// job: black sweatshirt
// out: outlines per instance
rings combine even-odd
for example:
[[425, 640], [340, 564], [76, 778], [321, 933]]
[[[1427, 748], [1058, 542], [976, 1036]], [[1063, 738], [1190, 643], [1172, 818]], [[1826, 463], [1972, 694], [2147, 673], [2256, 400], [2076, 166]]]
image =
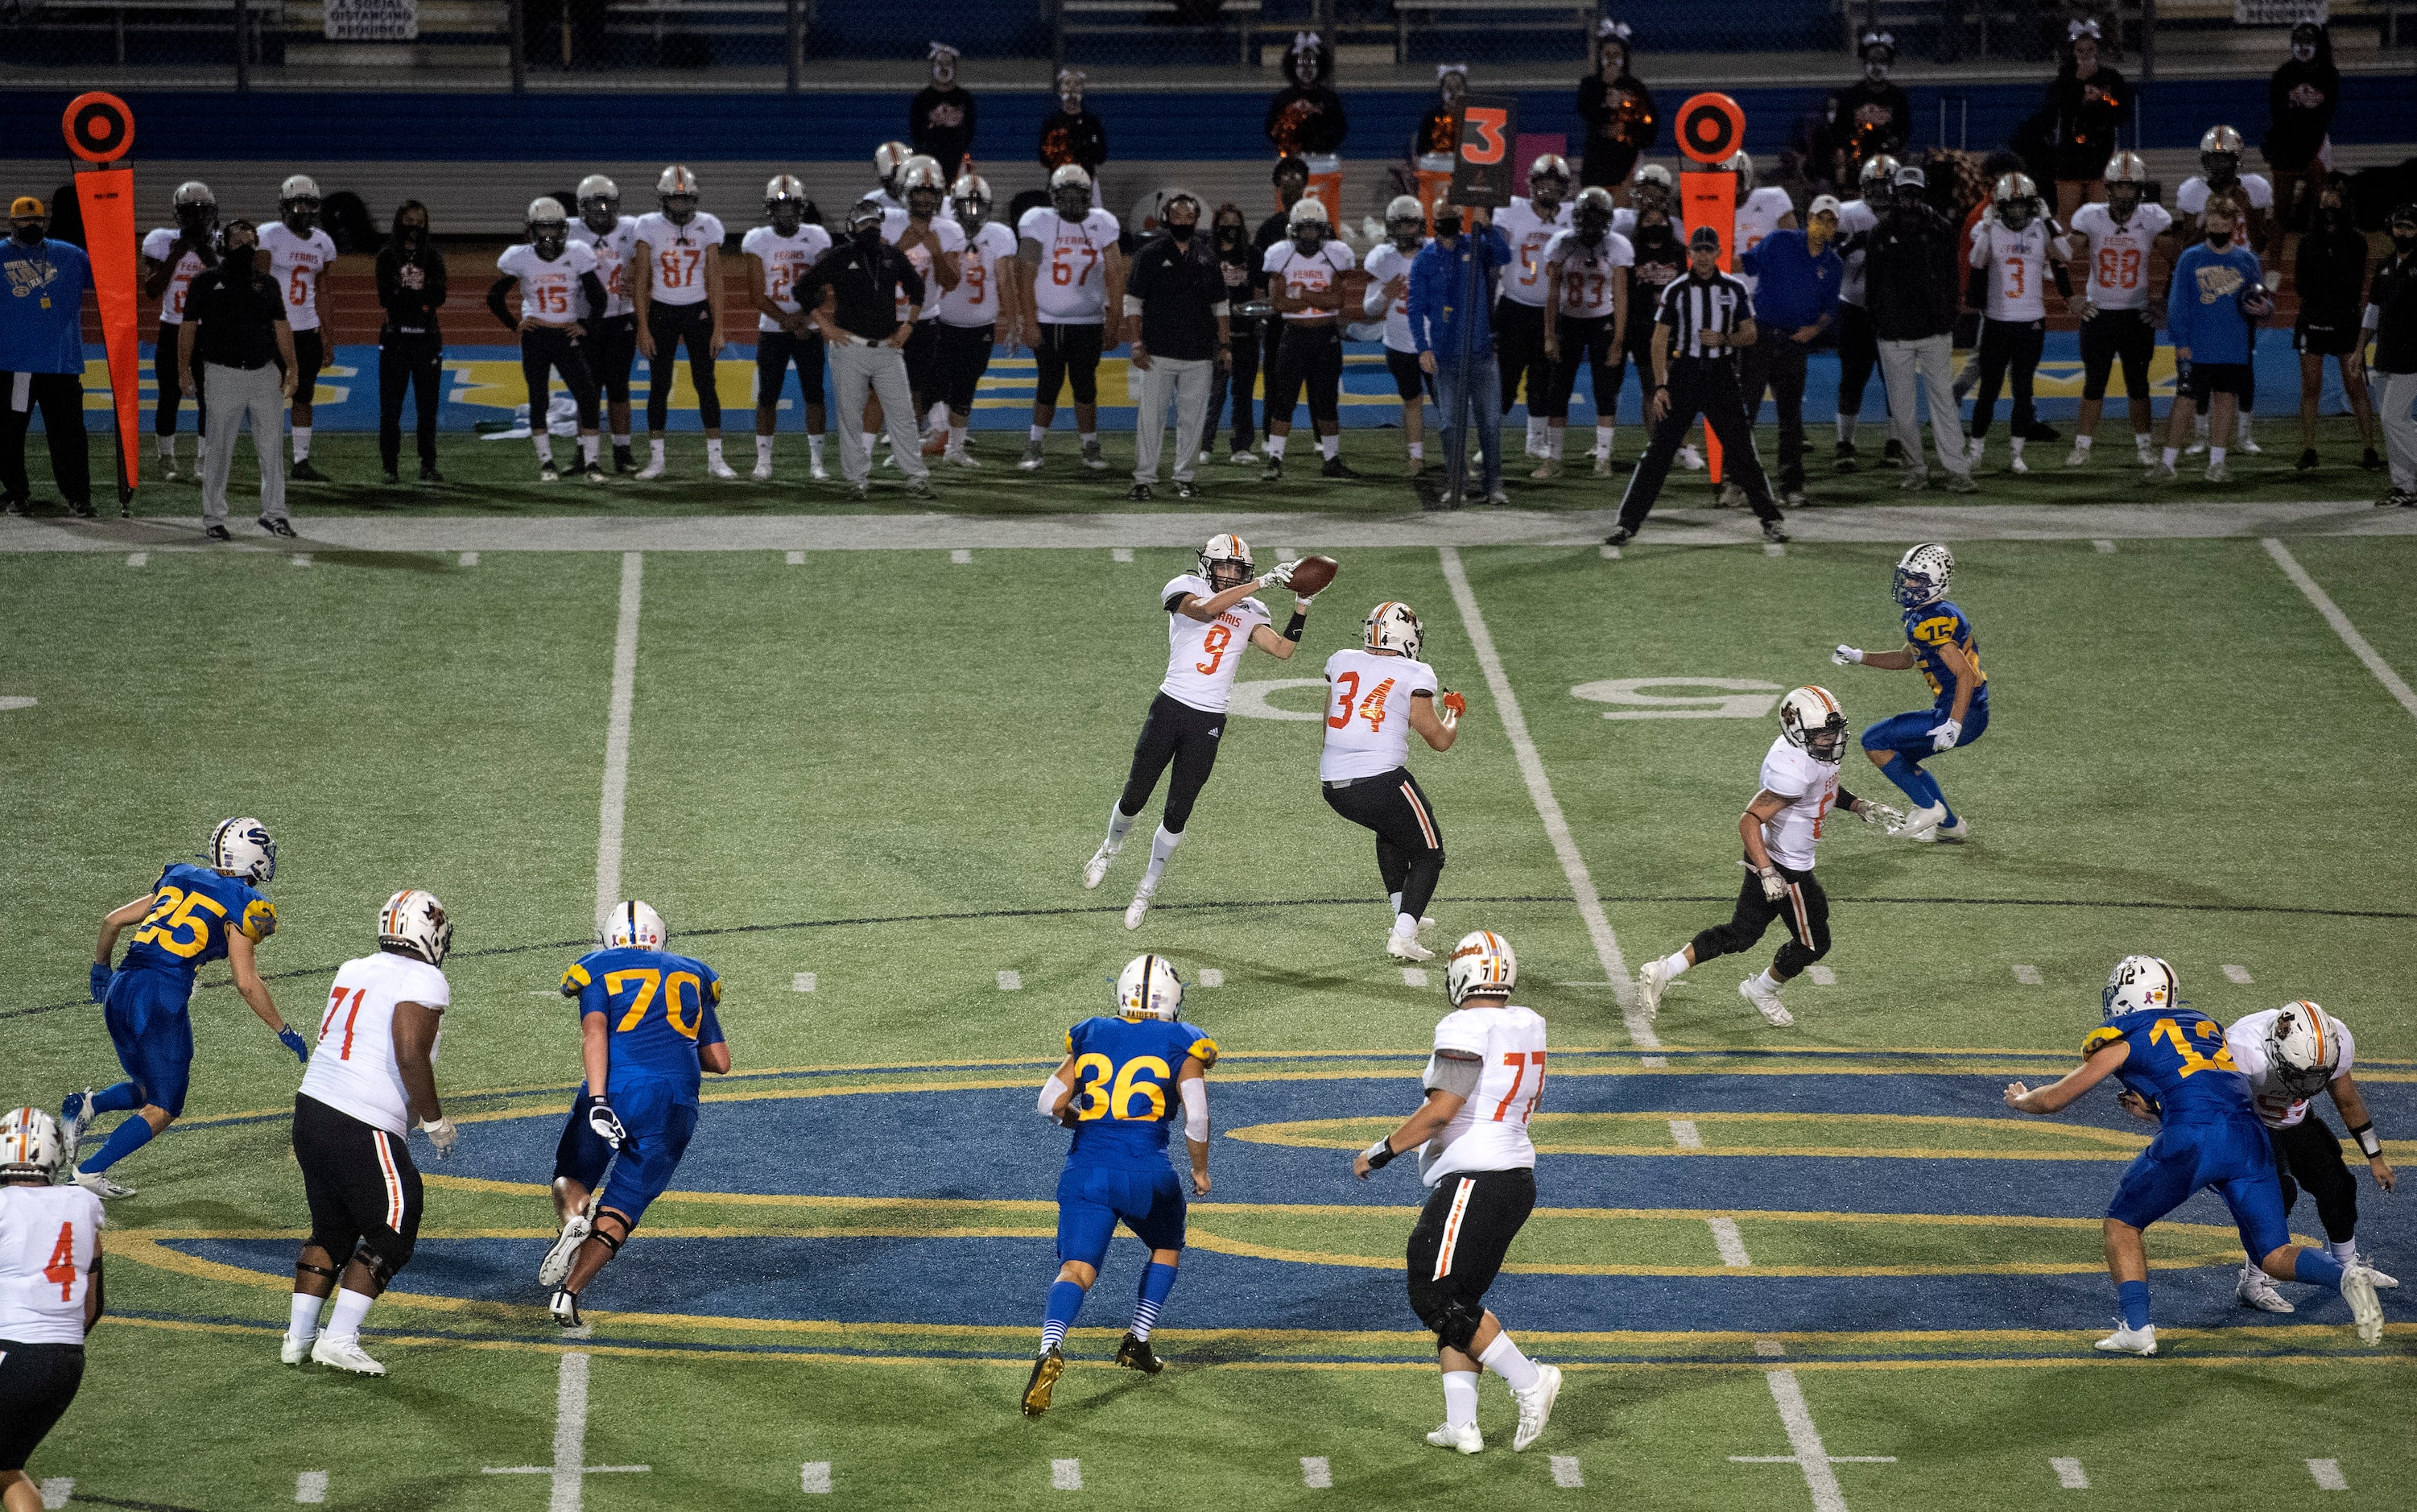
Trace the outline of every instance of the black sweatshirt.
[[960, 85], [944, 90], [930, 84], [915, 97], [909, 107], [909, 140], [917, 151], [937, 159], [945, 177], [953, 183], [974, 141], [977, 113], [975, 97]]
[[[375, 278], [378, 301], [387, 315], [380, 333], [381, 343], [398, 338], [441, 339], [436, 311], [448, 300], [446, 260], [432, 242], [423, 241], [416, 250], [406, 253], [398, 243], [391, 241], [377, 253]], [[404, 269], [409, 266], [418, 278], [418, 287], [406, 287]]]
[[887, 341], [900, 327], [895, 303], [902, 288], [910, 305], [920, 307], [926, 295], [925, 282], [909, 259], [894, 246], [884, 242], [870, 249], [859, 248], [852, 237], [844, 237], [798, 280], [794, 295], [802, 310], [811, 311], [819, 307], [824, 287], [835, 290], [833, 319], [844, 330], [870, 341]]
[[1195, 233], [1187, 244], [1179, 244], [1163, 232], [1149, 238], [1135, 258], [1126, 284], [1127, 295], [1143, 303], [1140, 339], [1152, 355], [1191, 361], [1212, 358], [1217, 347], [1216, 310], [1227, 302], [1227, 291], [1220, 262], [1207, 238]]
[[1916, 340], [1952, 333], [1959, 312], [1959, 238], [1956, 228], [1925, 203], [1893, 204], [1870, 234], [1866, 262], [1866, 301], [1876, 339], [1882, 340]]
[[2369, 251], [2367, 237], [2355, 227], [2347, 209], [2330, 212], [2317, 208], [2315, 226], [2299, 239], [2293, 281], [2301, 298], [2301, 324], [2335, 327], [2356, 326], [2360, 321]]

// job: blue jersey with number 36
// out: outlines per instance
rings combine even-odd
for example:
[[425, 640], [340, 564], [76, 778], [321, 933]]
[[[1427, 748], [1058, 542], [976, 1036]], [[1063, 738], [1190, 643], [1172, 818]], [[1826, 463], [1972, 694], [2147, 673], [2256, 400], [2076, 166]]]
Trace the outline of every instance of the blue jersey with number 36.
[[241, 932], [255, 942], [266, 940], [277, 929], [275, 911], [268, 900], [245, 882], [204, 867], [182, 863], [168, 865], [154, 888], [154, 906], [138, 927], [120, 964], [122, 970], [144, 970], [178, 975], [189, 990], [201, 965], [225, 958], [230, 931]]
[[1952, 644], [1962, 654], [1971, 670], [1975, 683], [1969, 709], [1985, 713], [1988, 703], [1988, 687], [1972, 625], [1960, 608], [1953, 602], [1944, 599], [1903, 612], [1904, 633], [1915, 655], [1916, 664], [1934, 694], [1935, 707], [1943, 712], [1952, 708], [1959, 681], [1939, 654], [1938, 647]]
[[1068, 1164], [1142, 1170], [1164, 1169], [1170, 1120], [1180, 1107], [1176, 1081], [1187, 1056], [1199, 1059], [1205, 1067], [1213, 1065], [1220, 1051], [1211, 1038], [1179, 1021], [1096, 1017], [1079, 1022], [1067, 1034], [1067, 1051], [1073, 1058], [1073, 1096], [1067, 1108], [1077, 1122]]
[[2132, 1049], [2116, 1074], [2126, 1088], [2158, 1104], [2165, 1123], [2212, 1122], [2235, 1115], [2255, 1118], [2247, 1081], [2227, 1049], [2224, 1026], [2197, 1010], [2179, 1006], [2169, 1009], [2149, 1009], [2112, 1016], [2088, 1036], [2083, 1048], [2084, 1058], [2119, 1040], [2129, 1040]]
[[631, 1080], [651, 1081], [672, 1086], [677, 1103], [696, 1105], [701, 1080], [698, 1049], [725, 1040], [714, 1009], [722, 995], [718, 975], [699, 960], [668, 952], [617, 947], [592, 952], [569, 968], [561, 980], [561, 993], [577, 1001], [582, 1019], [594, 1012], [606, 1016], [610, 1049], [608, 1086], [616, 1090]]

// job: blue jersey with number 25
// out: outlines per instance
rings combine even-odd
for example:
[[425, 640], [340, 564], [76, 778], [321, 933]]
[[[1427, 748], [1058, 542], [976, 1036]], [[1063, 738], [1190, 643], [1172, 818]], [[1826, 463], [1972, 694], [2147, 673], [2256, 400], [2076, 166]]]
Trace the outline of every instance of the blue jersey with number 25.
[[255, 942], [266, 940], [277, 929], [275, 911], [268, 900], [242, 880], [201, 866], [180, 863], [167, 866], [154, 888], [154, 906], [136, 930], [120, 969], [142, 970], [177, 975], [189, 989], [202, 964], [225, 958], [229, 931], [241, 932]]
[[2129, 1040], [2132, 1049], [2116, 1074], [2126, 1088], [2158, 1104], [2165, 1123], [2214, 1122], [2233, 1115], [2255, 1118], [2246, 1079], [2227, 1051], [2223, 1025], [2197, 1010], [2179, 1006], [2167, 1009], [2154, 1008], [2112, 1016], [2085, 1038], [2084, 1058], [2119, 1040]]
[[1067, 1108], [1077, 1122], [1068, 1164], [1139, 1170], [1165, 1169], [1170, 1119], [1180, 1107], [1176, 1082], [1186, 1057], [1200, 1059], [1205, 1068], [1215, 1064], [1218, 1046], [1195, 1027], [1177, 1021], [1096, 1017], [1079, 1022], [1067, 1034], [1067, 1052], [1075, 1058], [1072, 1072], [1074, 1094]]
[[561, 981], [561, 993], [577, 1001], [581, 1017], [596, 1012], [605, 1015], [610, 1042], [609, 1086], [616, 1090], [631, 1080], [653, 1081], [674, 1088], [676, 1101], [692, 1106], [697, 1104], [701, 1077], [698, 1050], [725, 1040], [714, 1010], [722, 996], [718, 975], [699, 960], [668, 952], [616, 946], [590, 953], [567, 970]]

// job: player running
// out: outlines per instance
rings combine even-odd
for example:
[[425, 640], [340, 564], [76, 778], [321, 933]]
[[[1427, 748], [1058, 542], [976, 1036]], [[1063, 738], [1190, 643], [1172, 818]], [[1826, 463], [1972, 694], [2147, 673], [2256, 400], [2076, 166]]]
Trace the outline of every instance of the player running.
[[[405, 889], [391, 895], [378, 914], [378, 952], [345, 962], [335, 978], [314, 1053], [296, 1096], [291, 1144], [304, 1181], [312, 1229], [296, 1262], [290, 1320], [279, 1357], [289, 1367], [309, 1360], [348, 1372], [384, 1376], [387, 1368], [361, 1349], [359, 1329], [372, 1304], [412, 1257], [422, 1213], [422, 1184], [406, 1144], [414, 1123], [429, 1137], [440, 1158], [449, 1157], [459, 1136], [439, 1104], [433, 1069], [450, 988], [441, 969], [454, 931], [442, 902], [425, 890]], [[336, 1299], [324, 1333], [319, 1315], [331, 1292]]]
[[1924, 542], [1908, 550], [1895, 567], [1893, 593], [1902, 611], [1906, 643], [1901, 649], [1871, 653], [1840, 643], [1832, 656], [1835, 665], [1860, 664], [1881, 670], [1919, 669], [1934, 694], [1934, 706], [1880, 720], [1863, 732], [1861, 745], [1871, 761], [1915, 806], [1895, 834], [1914, 841], [1961, 843], [1969, 838], [1969, 821], [1953, 811], [1935, 779], [1920, 765], [1924, 757], [1972, 744], [1985, 733], [1989, 718], [1988, 687], [1972, 626], [1961, 609], [1947, 598], [1953, 568], [1953, 552], [1943, 543]]
[[[2355, 1046], [2349, 1027], [2312, 1002], [2303, 1000], [2244, 1017], [2226, 1030], [2227, 1048], [2248, 1082], [2253, 1107], [2266, 1126], [2275, 1161], [2287, 1219], [2303, 1186], [2314, 1196], [2333, 1258], [2346, 1268], [2364, 1267], [2379, 1289], [2399, 1284], [2363, 1260], [2356, 1247], [2357, 1189], [2332, 1128], [2309, 1105], [2319, 1091], [2330, 1090], [2378, 1185], [2388, 1193], [2396, 1187], [2396, 1175], [2383, 1155], [2364, 1098], [2351, 1076]], [[2252, 1257], [2246, 1261], [2235, 1289], [2241, 1304], [2275, 1313], [2293, 1311]], [[2144, 1100], [2128, 1091], [2121, 1099], [2126, 1111], [2145, 1120], [2154, 1116]]]
[[1253, 589], [1288, 586], [1296, 563], [1285, 563], [1254, 579], [1250, 550], [1241, 537], [1221, 533], [1198, 552], [1199, 573], [1184, 573], [1167, 582], [1159, 597], [1168, 617], [1169, 651], [1167, 671], [1144, 723], [1123, 793], [1112, 807], [1107, 834], [1083, 872], [1086, 889], [1099, 887], [1168, 764], [1175, 769], [1161, 824], [1153, 836], [1148, 865], [1123, 919], [1128, 930], [1138, 929], [1162, 881], [1166, 863], [1183, 838], [1191, 811], [1214, 765], [1243, 648], [1237, 640], [1288, 662], [1298, 649], [1314, 597], [1297, 595], [1292, 617], [1280, 634]]
[[[276, 870], [276, 845], [262, 822], [249, 817], [223, 820], [214, 828], [200, 866], [172, 862], [151, 891], [104, 916], [90, 978], [91, 997], [105, 1005], [105, 1021], [128, 1079], [100, 1091], [69, 1094], [61, 1105], [68, 1160], [72, 1163], [95, 1113], [138, 1111], [114, 1129], [101, 1150], [76, 1170], [75, 1182], [106, 1200], [136, 1195], [103, 1173], [180, 1117], [189, 1087], [193, 1043], [188, 1007], [200, 967], [217, 960], [227, 960], [237, 992], [283, 1044], [306, 1066], [311, 1054], [304, 1039], [282, 1020], [254, 965], [255, 947], [276, 931], [276, 911], [263, 891]], [[118, 970], [113, 973], [110, 960], [121, 930], [140, 925]]]
[[1795, 1021], [1778, 995], [1784, 984], [1827, 955], [1831, 944], [1826, 894], [1813, 872], [1823, 817], [1834, 807], [1892, 829], [1906, 817], [1889, 806], [1860, 798], [1839, 786], [1839, 765], [1850, 727], [1832, 694], [1817, 685], [1793, 689], [1780, 703], [1781, 733], [1763, 757], [1758, 790], [1738, 822], [1747, 870], [1730, 922], [1700, 930], [1683, 950], [1646, 963], [1638, 975], [1645, 1012], [1654, 1014], [1667, 987], [1694, 965], [1753, 947], [1774, 917], [1785, 917], [1790, 933], [1765, 972], [1740, 983], [1739, 991], [1773, 1026], [1787, 1027]]
[[2270, 1277], [2336, 1288], [2349, 1305], [2361, 1341], [2372, 1347], [2382, 1340], [2383, 1318], [2371, 1271], [2344, 1264], [2323, 1250], [2291, 1244], [2270, 1142], [2220, 1023], [2181, 1003], [2174, 969], [2161, 958], [2133, 954], [2117, 962], [2101, 995], [2105, 1021], [2085, 1037], [2082, 1065], [2052, 1085], [2034, 1090], [2016, 1081], [2005, 1087], [2004, 1101], [2018, 1111], [2045, 1115], [2059, 1111], [2112, 1074], [2164, 1126], [2127, 1169], [2104, 1220], [2105, 1256], [2123, 1312], [2118, 1330], [2096, 1343], [2098, 1350], [2152, 1356], [2156, 1352], [2142, 1232], [2205, 1187], [2215, 1190], [2234, 1217], [2245, 1247]]
[[44, 1491], [23, 1474], [25, 1463], [77, 1395], [85, 1367], [84, 1339], [103, 1311], [100, 1201], [74, 1185], [53, 1186], [57, 1171], [69, 1159], [54, 1120], [41, 1111], [24, 1106], [0, 1117], [0, 1504], [9, 1512], [37, 1512], [49, 1504]]
[[1059, 1270], [1048, 1296], [1039, 1354], [1020, 1402], [1025, 1415], [1045, 1414], [1064, 1365], [1062, 1342], [1098, 1275], [1119, 1220], [1150, 1247], [1132, 1325], [1117, 1347], [1115, 1365], [1154, 1375], [1163, 1368], [1149, 1348], [1150, 1334], [1175, 1282], [1185, 1238], [1186, 1202], [1167, 1157], [1170, 1123], [1180, 1101], [1194, 1196], [1209, 1193], [1209, 1116], [1205, 1077], [1221, 1053], [1214, 1041], [1179, 1019], [1184, 988], [1171, 962], [1154, 954], [1130, 960], [1118, 978], [1117, 1017], [1092, 1017], [1074, 1025], [1066, 1036], [1067, 1057], [1040, 1091], [1039, 1112], [1075, 1132], [1057, 1187]]
[[1437, 753], [1450, 749], [1467, 703], [1460, 693], [1440, 690], [1436, 672], [1419, 659], [1423, 631], [1420, 619], [1407, 604], [1389, 600], [1376, 606], [1363, 621], [1363, 647], [1337, 650], [1324, 666], [1328, 711], [1319, 770], [1324, 799], [1339, 815], [1375, 832], [1379, 869], [1394, 918], [1386, 944], [1387, 954], [1408, 961], [1431, 960], [1435, 952], [1420, 944], [1417, 932], [1434, 922], [1424, 915], [1438, 883], [1446, 856], [1434, 808], [1407, 768], [1408, 736], [1413, 730]]
[[1360, 1180], [1416, 1148], [1427, 1199], [1406, 1246], [1406, 1278], [1411, 1307], [1437, 1339], [1447, 1419], [1425, 1436], [1429, 1444], [1470, 1455], [1482, 1451], [1483, 1440], [1476, 1420], [1479, 1373], [1492, 1368], [1509, 1385], [1520, 1414], [1513, 1451], [1528, 1448], [1545, 1429], [1562, 1382], [1559, 1368], [1529, 1360], [1482, 1301], [1535, 1202], [1535, 1153], [1528, 1127], [1545, 1089], [1546, 1023], [1534, 1010], [1509, 1002], [1516, 980], [1515, 956], [1501, 936], [1481, 930], [1466, 935], [1452, 951], [1445, 986], [1453, 1010], [1439, 1021], [1425, 1075], [1423, 1106], [1388, 1135], [1353, 1157], [1353, 1172]]

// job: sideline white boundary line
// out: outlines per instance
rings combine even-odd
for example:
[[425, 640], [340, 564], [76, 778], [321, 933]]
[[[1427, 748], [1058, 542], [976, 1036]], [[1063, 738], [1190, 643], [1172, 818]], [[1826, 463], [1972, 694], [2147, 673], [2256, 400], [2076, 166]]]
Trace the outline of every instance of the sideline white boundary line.
[[596, 926], [602, 929], [619, 898], [627, 779], [642, 585], [643, 553], [630, 551], [623, 555], [600, 800], [595, 912]]
[[2365, 639], [2277, 537], [2264, 537], [2262, 547], [2303, 594], [2349, 648], [2412, 718], [2417, 718], [2417, 694]]
[[1439, 547], [1441, 566], [1534, 805], [1573, 893], [1601, 963], [1621, 1008], [1628, 1035], [1639, 1048], [1659, 1048], [1661, 1043], [1640, 1004], [1619, 946], [1531, 738], [1516, 697], [1476, 600], [1456, 546]]

